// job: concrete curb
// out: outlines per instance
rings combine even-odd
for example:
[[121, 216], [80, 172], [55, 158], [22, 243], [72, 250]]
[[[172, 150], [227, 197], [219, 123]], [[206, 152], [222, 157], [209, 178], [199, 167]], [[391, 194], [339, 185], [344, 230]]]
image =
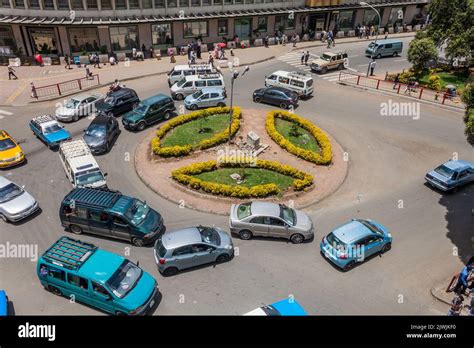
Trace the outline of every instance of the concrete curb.
[[465, 113], [465, 108], [456, 107], [432, 102], [425, 100], [407, 96], [406, 95], [396, 94], [375, 89], [369, 87], [359, 86], [351, 84], [344, 82], [338, 81], [337, 83], [340, 85], [350, 87], [361, 90], [369, 91], [375, 93], [389, 96], [398, 97], [408, 100], [416, 101], [421, 103], [435, 107], [438, 107], [442, 109], [446, 109], [455, 112], [463, 114]]
[[433, 287], [431, 288], [430, 289], [430, 293], [433, 298], [438, 301], [446, 304], [450, 306], [451, 306], [451, 304], [450, 302], [445, 300], [439, 296], [436, 295], [436, 292], [440, 291]]

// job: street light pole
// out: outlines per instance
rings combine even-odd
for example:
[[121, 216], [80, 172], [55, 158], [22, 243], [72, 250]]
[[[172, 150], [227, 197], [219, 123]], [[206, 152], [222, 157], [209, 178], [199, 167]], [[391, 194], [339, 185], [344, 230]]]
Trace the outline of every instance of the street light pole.
[[366, 76], [368, 77], [369, 76], [370, 66], [373, 60], [373, 56], [377, 41], [378, 37], [378, 35], [381, 23], [381, 17], [379, 11], [378, 11], [371, 5], [365, 2], [360, 2], [360, 5], [363, 6], [367, 6], [371, 8], [371, 9], [375, 11], [378, 17], [378, 27], [377, 25], [376, 35], [373, 48], [372, 49], [370, 60], [368, 67]]
[[[231, 139], [231, 131], [233, 112], [233, 92], [234, 82], [238, 77], [240, 73], [241, 72], [237, 71], [231, 70], [232, 75], [231, 78], [231, 84], [230, 99], [229, 120], [229, 128], [228, 141], [228, 145], [230, 145]], [[250, 68], [248, 67], [250, 66], [246, 66], [241, 76], [244, 76], [246, 72], [248, 72]]]

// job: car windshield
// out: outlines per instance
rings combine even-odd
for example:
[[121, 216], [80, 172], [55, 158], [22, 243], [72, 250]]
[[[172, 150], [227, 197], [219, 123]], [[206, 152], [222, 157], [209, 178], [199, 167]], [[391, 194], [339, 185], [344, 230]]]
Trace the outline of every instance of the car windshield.
[[375, 48], [373, 47], [377, 45], [373, 42], [371, 43], [370, 43], [368, 47], [371, 48]]
[[334, 247], [343, 246], [347, 245], [338, 238], [331, 232], [331, 233], [326, 236], [327, 243], [333, 246]]
[[135, 199], [130, 206], [125, 215], [130, 221], [133, 225], [138, 225], [144, 221], [150, 210], [150, 208], [144, 203], [136, 199]]
[[194, 99], [196, 99], [203, 95], [203, 94], [202, 90], [200, 90], [196, 92], [192, 95]]
[[280, 204], [280, 217], [290, 225], [292, 226], [295, 225], [296, 221], [296, 215], [293, 209], [290, 208], [282, 204]]
[[326, 54], [323, 54], [319, 57], [323, 60], [329, 61], [331, 60], [331, 56]]
[[87, 129], [85, 133], [86, 135], [96, 137], [101, 137], [105, 136], [106, 130], [106, 126], [102, 124], [91, 124]]
[[444, 165], [440, 165], [442, 166], [437, 167], [434, 171], [439, 174], [449, 179], [453, 178], [455, 171], [454, 171], [446, 166]]
[[89, 185], [99, 181], [105, 180], [101, 172], [97, 170], [95, 171], [90, 171], [80, 172], [76, 174], [76, 185], [81, 186]]
[[61, 130], [63, 128], [58, 124], [51, 124], [53, 125], [49, 125], [44, 128], [43, 129], [43, 133], [46, 134], [53, 133]]
[[66, 109], [67, 108], [74, 109], [80, 104], [80, 101], [75, 99], [69, 99], [65, 104]]
[[268, 306], [262, 306], [261, 309], [267, 316], [281, 316], [281, 313], [272, 306], [270, 305], [266, 305]]
[[104, 100], [104, 102], [110, 105], [114, 105], [115, 99], [112, 97], [106, 97]]
[[177, 82], [177, 86], [179, 87], [183, 86], [186, 82], [186, 80], [187, 79], [183, 78]]
[[383, 235], [384, 233], [381, 229], [369, 221], [367, 220], [357, 219], [358, 223], [359, 222], [369, 229], [373, 232], [377, 234]]
[[199, 226], [198, 229], [201, 235], [202, 242], [207, 243], [209, 243], [217, 246], [220, 245], [220, 238], [218, 232], [212, 228], [208, 227]]
[[144, 115], [145, 115], [149, 107], [148, 105], [143, 104], [139, 104], [134, 110], [134, 112]]
[[237, 209], [237, 217], [241, 220], [251, 215], [251, 203], [246, 203], [244, 204], [240, 204]]
[[107, 282], [108, 287], [111, 289], [115, 296], [122, 298], [126, 296], [135, 286], [140, 278], [142, 274], [142, 270], [138, 267], [126, 259], [122, 264]]
[[1, 188], [0, 189], [0, 203], [4, 203], [9, 201], [19, 196], [23, 193], [23, 190], [15, 184], [11, 183]]
[[0, 151], [5, 151], [16, 147], [16, 145], [12, 140], [7, 138], [7, 139], [0, 140]]

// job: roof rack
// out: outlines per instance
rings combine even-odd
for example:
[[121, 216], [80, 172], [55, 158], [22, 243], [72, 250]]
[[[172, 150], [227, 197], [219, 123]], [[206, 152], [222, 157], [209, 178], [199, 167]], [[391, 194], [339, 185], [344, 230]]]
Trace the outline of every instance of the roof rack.
[[55, 265], [72, 270], [78, 270], [97, 249], [95, 245], [63, 236], [45, 252], [42, 257], [47, 261]]
[[211, 65], [212, 64], [210, 64], [206, 62], [199, 62], [197, 63], [189, 64], [189, 67], [207, 67]]
[[198, 77], [202, 79], [215, 78], [219, 78], [221, 75], [217, 73], [212, 73], [210, 74], [206, 74], [198, 75]]
[[71, 158], [92, 154], [89, 148], [83, 139], [76, 139], [78, 140], [73, 140], [61, 143], [60, 147], [65, 156]]
[[67, 197], [68, 199], [77, 203], [81, 203], [96, 207], [112, 207], [116, 202], [122, 195], [121, 192], [107, 189], [108, 188], [92, 188], [83, 187], [74, 189], [69, 193]]
[[48, 114], [44, 115], [38, 116], [32, 119], [32, 121], [38, 124], [40, 124], [48, 122], [55, 121], [55, 117], [54, 119], [50, 114]]
[[293, 78], [300, 79], [306, 79], [311, 77], [311, 76], [305, 73], [296, 71], [292, 71], [294, 72], [291, 72], [287, 75]]

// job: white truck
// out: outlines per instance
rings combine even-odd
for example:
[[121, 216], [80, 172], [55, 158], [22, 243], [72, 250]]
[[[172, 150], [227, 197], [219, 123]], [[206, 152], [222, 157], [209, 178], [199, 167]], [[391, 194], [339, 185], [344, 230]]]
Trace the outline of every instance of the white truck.
[[61, 143], [59, 151], [59, 156], [67, 177], [74, 187], [80, 187], [105, 188], [107, 187], [105, 178], [107, 174], [102, 172], [97, 163], [89, 148], [83, 139], [79, 139]]

